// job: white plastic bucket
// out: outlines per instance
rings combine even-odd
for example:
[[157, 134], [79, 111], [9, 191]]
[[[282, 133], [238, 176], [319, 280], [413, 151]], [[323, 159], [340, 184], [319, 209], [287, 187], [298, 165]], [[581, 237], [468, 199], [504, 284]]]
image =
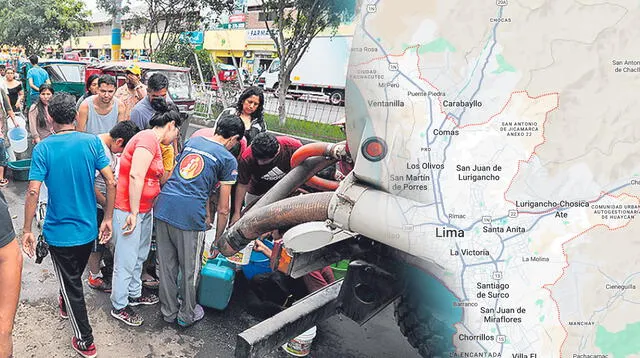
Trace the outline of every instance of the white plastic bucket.
[[314, 326], [300, 335], [292, 339], [281, 347], [289, 354], [298, 357], [303, 357], [307, 356], [310, 352], [312, 343], [316, 335], [317, 328]]
[[[16, 113], [15, 116], [16, 121], [19, 127], [26, 128], [26, 120], [22, 114], [20, 113]], [[16, 128], [12, 120], [8, 119], [7, 120], [8, 129]]]
[[16, 153], [22, 153], [26, 151], [28, 147], [28, 134], [25, 128], [20, 127], [16, 127], [8, 130], [8, 135], [11, 145], [11, 149]]
[[255, 242], [251, 241], [246, 247], [235, 254], [233, 256], [227, 257], [227, 260], [234, 263], [238, 265], [247, 265], [250, 261], [251, 253], [252, 253]]

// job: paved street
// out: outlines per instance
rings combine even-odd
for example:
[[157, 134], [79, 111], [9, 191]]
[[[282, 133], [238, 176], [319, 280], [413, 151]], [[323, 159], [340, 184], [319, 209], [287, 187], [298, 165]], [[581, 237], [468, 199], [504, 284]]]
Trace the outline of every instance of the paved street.
[[[85, 295], [100, 357], [233, 357], [236, 335], [259, 321], [244, 311], [243, 292], [237, 288], [228, 308], [222, 312], [207, 309], [205, 319], [191, 328], [183, 329], [163, 321], [157, 306], [143, 307], [141, 313], [146, 321], [142, 327], [132, 328], [109, 316], [110, 303], [107, 294], [94, 291], [85, 285]], [[22, 284], [22, 292], [14, 333], [15, 357], [73, 357], [74, 353], [70, 346], [72, 330], [68, 322], [59, 318], [57, 312], [57, 294], [58, 286], [49, 257], [39, 266], [25, 256]], [[336, 316], [318, 325], [318, 335], [314, 342], [311, 357], [419, 357], [402, 336], [393, 319], [393, 312], [389, 307], [380, 315], [361, 327], [346, 318]], [[23, 202], [26, 182], [13, 182], [2, 190], [8, 201], [15, 229], [21, 228], [23, 221]], [[266, 357], [288, 357], [281, 349]]]

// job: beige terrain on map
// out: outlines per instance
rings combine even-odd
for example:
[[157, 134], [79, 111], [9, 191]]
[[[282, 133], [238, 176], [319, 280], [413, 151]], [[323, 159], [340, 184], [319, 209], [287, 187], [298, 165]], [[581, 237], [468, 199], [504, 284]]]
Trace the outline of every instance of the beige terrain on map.
[[[509, 190], [508, 199], [512, 201], [577, 200], [591, 201], [600, 198], [603, 191], [617, 189], [614, 195], [625, 195], [620, 200], [601, 200], [597, 203], [637, 205], [640, 199], [640, 101], [637, 96], [640, 84], [640, 5], [638, 1], [509, 1], [496, 32], [496, 43], [485, 70], [481, 87], [473, 98], [483, 102], [482, 107], [465, 110], [462, 126], [485, 123], [491, 116], [500, 112], [512, 93], [524, 90], [533, 97], [557, 92], [558, 106], [548, 114], [542, 138], [530, 160], [522, 164]], [[640, 275], [636, 276], [640, 246], [640, 226], [636, 217], [606, 221], [596, 217], [591, 209], [571, 209], [566, 212], [590, 216], [580, 227], [572, 227], [572, 217], [567, 218], [566, 227], [553, 225], [535, 230], [544, 234], [532, 238], [522, 255], [546, 253], [567, 268], [543, 270], [535, 275], [547, 274], [545, 312], [535, 335], [551, 341], [538, 356], [553, 357], [603, 353], [596, 343], [596, 331], [601, 327], [612, 333], [620, 332], [640, 320]], [[492, 43], [492, 32], [499, 10], [494, 1], [380, 1], [365, 24], [372, 37], [376, 38], [409, 78], [427, 90], [446, 92], [444, 96], [431, 98], [440, 111], [433, 110], [436, 125], [444, 121], [442, 100], [469, 100], [480, 79], [480, 70]], [[421, 150], [425, 140], [417, 135], [427, 128], [429, 102], [423, 97], [406, 97], [407, 90], [416, 90], [406, 79], [398, 78], [399, 88], [386, 88], [384, 92], [371, 81], [355, 81], [364, 99], [385, 100], [401, 99], [407, 103], [403, 108], [368, 108], [376, 133], [385, 133], [394, 161], [389, 160], [380, 169], [383, 175], [400, 172], [407, 161], [425, 160], [426, 156]], [[382, 53], [351, 56], [358, 69], [374, 69], [388, 81], [394, 78]], [[463, 160], [466, 156], [477, 159], [486, 154], [467, 139], [462, 143], [453, 143], [446, 157], [448, 164]], [[464, 185], [450, 177], [443, 184], [444, 197], [448, 202], [464, 194]], [[421, 46], [443, 38], [450, 47], [445, 51], [421, 51]], [[444, 141], [437, 139], [431, 147], [431, 160], [443, 160]], [[400, 194], [416, 200], [433, 198], [433, 192]], [[376, 48], [374, 40], [355, 37], [353, 43]], [[624, 292], [605, 286], [617, 283], [636, 285]], [[541, 136], [521, 137], [523, 147], [531, 147], [530, 140]], [[513, 173], [518, 163], [500, 163]], [[508, 205], [502, 197], [491, 196], [499, 205]], [[456, 129], [455, 125], [445, 122], [445, 129]], [[486, 147], [492, 148], [496, 141], [488, 141]], [[594, 322], [591, 326], [573, 323]], [[458, 204], [456, 214], [465, 208]], [[472, 206], [473, 194], [466, 201]], [[439, 256], [434, 259], [444, 262], [446, 258]], [[469, 217], [465, 225], [478, 218]], [[517, 120], [516, 110], [510, 113]], [[437, 253], [445, 252], [439, 245]], [[459, 128], [463, 138], [465, 128]]]

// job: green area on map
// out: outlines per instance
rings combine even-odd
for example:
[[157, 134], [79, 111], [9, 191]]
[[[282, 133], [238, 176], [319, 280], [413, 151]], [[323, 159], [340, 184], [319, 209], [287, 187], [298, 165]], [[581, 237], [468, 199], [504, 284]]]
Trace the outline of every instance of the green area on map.
[[431, 52], [444, 52], [448, 51], [451, 52], [455, 52], [455, 49], [449, 42], [442, 38], [439, 38], [435, 40], [426, 44], [422, 45], [418, 48], [418, 54], [421, 54]]
[[613, 358], [623, 358], [633, 354], [640, 353], [640, 341], [638, 338], [640, 335], [640, 322], [629, 324], [627, 324], [623, 330], [616, 332], [609, 332], [602, 326], [598, 326], [596, 336], [595, 345], [605, 354], [611, 354]]
[[418, 54], [431, 53], [439, 53], [448, 51], [451, 52], [456, 52], [455, 48], [446, 40], [442, 38], [439, 38], [426, 44], [416, 46], [416, 45], [403, 44], [402, 46], [405, 51], [408, 47], [412, 47], [409, 52], [413, 51], [418, 50]]
[[493, 73], [497, 74], [505, 72], [516, 72], [515, 68], [506, 62], [506, 61], [502, 55], [496, 55], [496, 60], [498, 64], [499, 68], [492, 72]]

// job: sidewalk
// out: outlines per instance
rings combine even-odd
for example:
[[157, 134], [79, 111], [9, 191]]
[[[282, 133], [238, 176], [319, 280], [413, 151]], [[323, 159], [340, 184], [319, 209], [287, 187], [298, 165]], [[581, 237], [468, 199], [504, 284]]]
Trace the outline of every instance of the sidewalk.
[[[137, 328], [126, 326], [109, 315], [110, 303], [108, 295], [91, 289], [85, 284], [85, 296], [99, 357], [135, 358], [140, 357], [233, 357], [237, 334], [259, 322], [244, 311], [243, 290], [235, 290], [229, 306], [224, 312], [205, 308], [205, 318], [194, 326], [184, 329], [174, 324], [165, 323], [157, 305], [135, 307], [145, 319], [144, 325]], [[14, 331], [14, 354], [15, 358], [30, 357], [77, 357], [70, 344], [73, 331], [68, 321], [59, 318], [57, 310], [58, 285], [51, 262], [48, 257], [39, 265], [25, 256], [21, 296]], [[393, 319], [393, 309], [387, 308], [382, 314], [361, 327], [347, 319], [336, 316], [318, 325], [318, 335], [314, 341], [310, 357], [401, 357], [410, 358], [418, 356], [401, 335]], [[15, 227], [18, 234], [23, 225], [24, 195], [27, 186], [27, 182], [12, 182], [3, 189]], [[277, 358], [292, 357], [278, 349], [264, 358]]]

